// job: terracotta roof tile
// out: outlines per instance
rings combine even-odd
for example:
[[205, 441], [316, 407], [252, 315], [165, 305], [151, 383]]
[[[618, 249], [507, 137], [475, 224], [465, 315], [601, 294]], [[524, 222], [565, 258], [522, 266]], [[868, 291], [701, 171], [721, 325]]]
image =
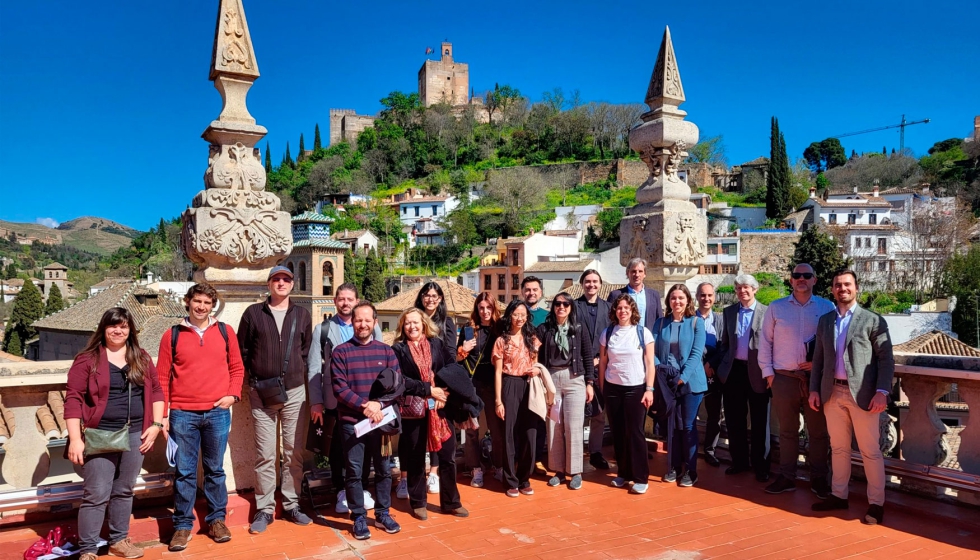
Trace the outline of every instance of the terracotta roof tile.
[[906, 353], [951, 356], [980, 357], [980, 351], [938, 330], [934, 330], [903, 343], [894, 346], [894, 351]]
[[583, 259], [574, 261], [546, 261], [533, 263], [526, 268], [525, 273], [531, 273], [558, 272], [584, 272], [596, 259]]
[[[443, 290], [448, 315], [455, 317], [468, 317], [472, 312], [476, 299], [477, 294], [458, 283], [444, 279], [434, 280]], [[413, 306], [420, 288], [402, 292], [393, 297], [376, 304], [376, 308], [379, 313], [400, 313], [406, 309]], [[498, 307], [503, 311], [504, 307], [498, 303]]]
[[52, 263], [44, 267], [43, 266], [43, 270], [69, 270], [67, 269], [69, 268], [64, 265], [57, 262], [52, 262]]
[[142, 330], [144, 326], [152, 317], [159, 316], [180, 318], [186, 314], [181, 303], [168, 296], [130, 281], [129, 283], [117, 284], [100, 292], [95, 295], [80, 301], [61, 311], [45, 317], [33, 323], [36, 328], [70, 331], [94, 332], [104, 312], [113, 307], [124, 307], [132, 313], [138, 328]]
[[347, 230], [333, 233], [331, 236], [331, 239], [336, 240], [351, 240], [356, 239], [365, 234], [367, 230], [362, 229], [360, 230]]

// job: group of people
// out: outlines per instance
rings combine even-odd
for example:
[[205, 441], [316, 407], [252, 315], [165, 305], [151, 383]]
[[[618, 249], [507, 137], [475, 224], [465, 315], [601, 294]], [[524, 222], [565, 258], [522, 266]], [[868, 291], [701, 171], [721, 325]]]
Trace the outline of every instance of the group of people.
[[[302, 526], [313, 522], [299, 505], [310, 418], [324, 436], [317, 446], [328, 456], [334, 485], [349, 511], [355, 539], [371, 538], [367, 512], [373, 503], [373, 527], [394, 534], [401, 528], [391, 515], [391, 459], [397, 454], [401, 475], [395, 496], [408, 500], [414, 518], [427, 519], [427, 493], [438, 494], [442, 513], [467, 518], [457, 486], [457, 435], [464, 430], [463, 462], [474, 487], [484, 487], [486, 475], [499, 479], [507, 496], [531, 495], [534, 470], [546, 469], [547, 486], [580, 490], [586, 453], [596, 469], [610, 468], [601, 451], [606, 422], [612, 434], [616, 472], [610, 484], [638, 495], [648, 491], [650, 473], [645, 425], [649, 414], [666, 443], [667, 469], [661, 480], [687, 488], [698, 483], [698, 416], [704, 403], [704, 463], [718, 467], [715, 451], [724, 415], [731, 461], [727, 475], [752, 471], [770, 494], [795, 490], [801, 410], [809, 433], [810, 489], [820, 498], [813, 510], [847, 509], [852, 432], [861, 451], [868, 480], [868, 524], [883, 521], [884, 465], [878, 442], [878, 414], [885, 409], [895, 367], [886, 323], [880, 316], [857, 305], [858, 279], [853, 271], [838, 272], [831, 281], [836, 305], [812, 293], [816, 280], [812, 266], [800, 263], [791, 273], [792, 294], [765, 306], [754, 299], [759, 284], [748, 274], [735, 279], [737, 302], [716, 313], [714, 285], [699, 284], [694, 297], [683, 283], [671, 286], [664, 297], [644, 285], [646, 261], [635, 257], [627, 266], [628, 285], [601, 300], [602, 277], [593, 269], [582, 273], [580, 298], [558, 293], [546, 308], [542, 280], [528, 275], [521, 284], [523, 298], [510, 301], [502, 315], [491, 293], [478, 293], [469, 321], [459, 329], [447, 312], [442, 288], [432, 281], [420, 289], [415, 305], [400, 314], [393, 346], [384, 343], [373, 303], [359, 299], [355, 285], [343, 283], [334, 294], [336, 314], [313, 328], [310, 313], [290, 299], [294, 275], [287, 267], [275, 266], [268, 276], [269, 298], [246, 309], [236, 330], [211, 316], [219, 295], [208, 283], [194, 284], [184, 298], [188, 316], [162, 336], [156, 365], [140, 346], [134, 317], [124, 308], [109, 309], [69, 371], [65, 410], [69, 431], [68, 455], [85, 481], [79, 516], [81, 560], [94, 560], [108, 508], [110, 555], [138, 559], [143, 551], [127, 538], [134, 486], [144, 456], [163, 433], [175, 474], [172, 551], [185, 550], [192, 537], [199, 459], [202, 463], [209, 535], [217, 543], [232, 539], [225, 522], [227, 501], [223, 463], [231, 425], [230, 408], [238, 401], [247, 378], [256, 449], [256, 509], [248, 531], [261, 534], [275, 519], [278, 457], [283, 518]], [[779, 418], [779, 476], [770, 482], [769, 414]], [[398, 412], [396, 421], [363, 434], [355, 425], [365, 420], [380, 425], [389, 409]], [[373, 465], [375, 498], [364, 491]], [[490, 452], [486, 457], [484, 436], [489, 430]]]

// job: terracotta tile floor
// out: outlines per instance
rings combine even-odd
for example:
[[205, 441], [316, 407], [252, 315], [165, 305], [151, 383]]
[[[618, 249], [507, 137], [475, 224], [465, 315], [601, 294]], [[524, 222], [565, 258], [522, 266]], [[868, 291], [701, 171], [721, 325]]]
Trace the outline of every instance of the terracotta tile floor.
[[[859, 521], [866, 509], [863, 484], [852, 483], [852, 506], [850, 511], [816, 515], [809, 509], [815, 498], [804, 481], [794, 494], [766, 495], [750, 473], [727, 477], [721, 468], [702, 467], [699, 485], [689, 489], [659, 482], [666, 456], [659, 452], [651, 462], [652, 481], [647, 495], [634, 495], [607, 485], [612, 473], [594, 472], [586, 475], [583, 489], [574, 493], [565, 487], [550, 488], [542, 481], [533, 481], [535, 495], [507, 498], [494, 479], [483, 489], [469, 488], [467, 478], [460, 477], [462, 501], [472, 514], [466, 519], [446, 517], [430, 504], [429, 520], [423, 523], [409, 516], [407, 500], [393, 499], [393, 514], [403, 527], [401, 534], [389, 535], [372, 529], [372, 539], [358, 542], [349, 534], [350, 522], [330, 507], [321, 508], [320, 524], [304, 528], [278, 520], [262, 536], [248, 535], [241, 512], [230, 518], [233, 541], [216, 546], [205, 534], [197, 534], [183, 553], [171, 553], [157, 542], [147, 543], [147, 559], [263, 559], [350, 558], [394, 560], [432, 558], [639, 558], [681, 560], [706, 558], [765, 559], [875, 558], [888, 559], [980, 558], [980, 512], [889, 492], [884, 526], [868, 527]], [[0, 550], [0, 558], [20, 558], [4, 545]]]

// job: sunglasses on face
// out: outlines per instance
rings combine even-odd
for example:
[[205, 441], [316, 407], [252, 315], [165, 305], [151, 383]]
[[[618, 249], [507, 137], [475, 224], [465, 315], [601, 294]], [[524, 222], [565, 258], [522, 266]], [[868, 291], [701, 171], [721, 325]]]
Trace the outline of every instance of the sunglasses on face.
[[559, 301], [554, 304], [557, 307], [569, 307], [571, 306], [571, 302], [565, 301]]
[[804, 279], [809, 280], [813, 278], [815, 274], [806, 272], [805, 273], [801, 273], [793, 272], [791, 275], [793, 279]]

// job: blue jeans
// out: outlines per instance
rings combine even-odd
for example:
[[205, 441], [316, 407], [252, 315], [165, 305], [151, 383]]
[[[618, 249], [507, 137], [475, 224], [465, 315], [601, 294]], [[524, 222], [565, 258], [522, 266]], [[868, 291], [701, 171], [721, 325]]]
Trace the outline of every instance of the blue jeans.
[[675, 464], [670, 466], [679, 473], [683, 472], [681, 467], [686, 464], [688, 471], [693, 478], [697, 473], [697, 448], [699, 440], [696, 423], [696, 418], [704, 393], [690, 394], [675, 399], [675, 406], [678, 410], [674, 410], [675, 418], [681, 419], [681, 425], [675, 427], [673, 442], [673, 455]]
[[227, 499], [226, 478], [223, 468], [223, 461], [231, 425], [231, 415], [229, 409], [215, 408], [205, 411], [171, 410], [169, 418], [170, 424], [170, 435], [178, 445], [175, 472], [174, 506], [173, 523], [175, 530], [192, 530], [194, 519], [193, 510], [197, 492], [197, 468], [199, 456], [203, 458], [204, 491], [209, 511], [204, 521], [209, 524], [217, 520], [224, 520], [226, 516]]
[[341, 430], [344, 453], [346, 457], [345, 482], [346, 498], [352, 519], [366, 515], [363, 498], [362, 471], [366, 456], [370, 456], [373, 460], [375, 471], [376, 502], [375, 517], [382, 513], [389, 513], [391, 493], [391, 477], [388, 457], [381, 455], [381, 441], [382, 435], [380, 429], [376, 429], [359, 438], [355, 434], [354, 423], [341, 420]]

